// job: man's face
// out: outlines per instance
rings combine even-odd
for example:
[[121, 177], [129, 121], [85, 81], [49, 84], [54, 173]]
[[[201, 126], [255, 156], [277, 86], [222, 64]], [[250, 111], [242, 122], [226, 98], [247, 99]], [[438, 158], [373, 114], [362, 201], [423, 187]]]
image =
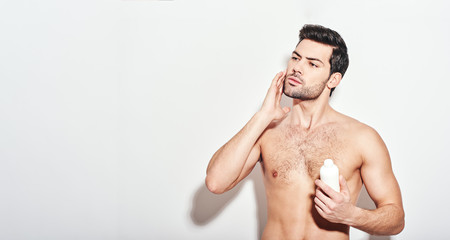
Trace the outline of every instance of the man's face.
[[331, 46], [316, 42], [308, 39], [304, 39], [298, 44], [291, 57], [288, 64], [284, 81], [284, 94], [290, 97], [302, 100], [315, 100], [321, 95], [328, 81], [330, 73], [330, 65], [329, 60], [331, 56], [333, 48]]

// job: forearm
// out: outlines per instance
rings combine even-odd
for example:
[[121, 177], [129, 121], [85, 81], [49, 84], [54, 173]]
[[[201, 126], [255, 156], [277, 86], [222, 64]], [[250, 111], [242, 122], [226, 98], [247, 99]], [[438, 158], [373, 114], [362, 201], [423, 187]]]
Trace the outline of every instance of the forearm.
[[354, 217], [353, 218], [348, 225], [366, 232], [373, 235], [394, 235], [399, 233], [403, 230], [404, 226], [404, 213], [401, 207], [393, 204], [388, 204], [377, 208], [378, 209], [373, 210], [368, 210], [360, 208], [356, 208]]
[[241, 175], [251, 151], [256, 142], [271, 121], [264, 112], [257, 112], [243, 128], [230, 140], [215, 153], [210, 161], [207, 170], [207, 176], [206, 181], [208, 186], [212, 189], [216, 189], [217, 192], [222, 192], [231, 186], [239, 177]]

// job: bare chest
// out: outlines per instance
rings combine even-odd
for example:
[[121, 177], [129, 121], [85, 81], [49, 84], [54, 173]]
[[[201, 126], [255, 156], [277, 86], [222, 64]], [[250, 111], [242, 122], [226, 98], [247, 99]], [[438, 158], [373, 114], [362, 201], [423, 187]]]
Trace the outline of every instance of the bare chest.
[[307, 132], [298, 130], [295, 128], [284, 127], [267, 133], [261, 141], [261, 151], [263, 168], [266, 176], [288, 183], [294, 181], [299, 177], [308, 177], [312, 179], [318, 178], [320, 169], [325, 159], [333, 159], [336, 165], [344, 171], [353, 168], [351, 159], [355, 159], [349, 147], [350, 143], [347, 139], [344, 131], [335, 126], [331, 125], [318, 128], [316, 130]]

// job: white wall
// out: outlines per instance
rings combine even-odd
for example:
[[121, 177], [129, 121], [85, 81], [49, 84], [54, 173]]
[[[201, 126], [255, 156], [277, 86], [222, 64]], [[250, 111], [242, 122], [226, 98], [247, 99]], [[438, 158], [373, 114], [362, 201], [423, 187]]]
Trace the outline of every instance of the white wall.
[[[448, 239], [449, 208], [445, 205], [450, 196], [447, 190], [450, 183], [445, 177], [450, 166], [447, 150], [450, 142], [450, 101], [446, 95], [450, 86], [448, 69], [450, 62], [450, 4], [445, 1], [259, 1], [255, 0], [205, 1], [159, 1], [139, 0], [105, 1], [96, 0], [72, 1], [0, 1], [0, 239], [257, 239], [265, 221], [265, 200], [259, 172], [255, 172], [234, 190], [221, 196], [211, 195], [204, 187], [205, 168], [212, 154], [244, 125], [261, 104], [271, 80], [277, 71], [284, 69], [288, 57], [298, 40], [298, 31], [304, 23], [318, 23], [337, 30], [345, 39], [349, 48], [350, 68], [330, 101], [336, 109], [374, 127], [382, 135], [390, 151], [394, 169], [402, 190], [406, 214], [406, 228], [399, 236], [375, 238], [352, 228], [352, 239]], [[360, 204], [368, 207], [367, 196], [363, 195]]]

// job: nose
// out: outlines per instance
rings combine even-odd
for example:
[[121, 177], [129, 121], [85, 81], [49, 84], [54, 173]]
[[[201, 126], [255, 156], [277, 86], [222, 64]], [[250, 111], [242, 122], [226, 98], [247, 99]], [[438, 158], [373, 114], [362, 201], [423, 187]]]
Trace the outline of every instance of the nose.
[[294, 72], [299, 72], [297, 73], [303, 74], [304, 70], [304, 62], [302, 58], [301, 60], [299, 60], [295, 62], [294, 61], [294, 65], [293, 68]]

